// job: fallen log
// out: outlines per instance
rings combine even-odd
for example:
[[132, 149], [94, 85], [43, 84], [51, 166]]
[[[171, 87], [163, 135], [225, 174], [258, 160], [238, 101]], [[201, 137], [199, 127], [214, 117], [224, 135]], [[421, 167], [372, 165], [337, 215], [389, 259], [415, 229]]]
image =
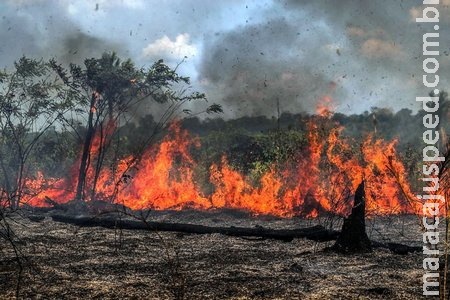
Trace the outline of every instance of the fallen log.
[[239, 227], [213, 227], [201, 225], [178, 223], [156, 222], [145, 222], [141, 220], [119, 219], [112, 217], [102, 217], [76, 216], [56, 214], [51, 216], [54, 221], [71, 224], [83, 227], [93, 227], [116, 228], [136, 230], [170, 231], [177, 232], [195, 234], [212, 234], [217, 233], [230, 236], [247, 237], [256, 237], [279, 240], [289, 242], [296, 238], [304, 238], [322, 242], [336, 240], [339, 232], [325, 229], [322, 225], [318, 225], [311, 227], [296, 229], [270, 229], [262, 227], [249, 228]]
[[[212, 234], [217, 233], [231, 236], [242, 237], [255, 237], [259, 238], [280, 240], [289, 242], [296, 238], [304, 238], [320, 242], [324, 242], [338, 239], [340, 231], [328, 230], [322, 226], [318, 225], [311, 227], [296, 229], [281, 229], [275, 230], [262, 227], [249, 228], [237, 227], [213, 227], [201, 225], [178, 223], [156, 222], [145, 222], [141, 220], [122, 219], [118, 219], [114, 217], [106, 217], [76, 216], [70, 215], [56, 214], [51, 216], [54, 221], [84, 227], [102, 227], [112, 229], [118, 228], [132, 230], [147, 230], [177, 232], [192, 234]], [[393, 253], [403, 255], [422, 251], [422, 247], [389, 242], [385, 243], [371, 240], [372, 248], [381, 248], [388, 249]]]

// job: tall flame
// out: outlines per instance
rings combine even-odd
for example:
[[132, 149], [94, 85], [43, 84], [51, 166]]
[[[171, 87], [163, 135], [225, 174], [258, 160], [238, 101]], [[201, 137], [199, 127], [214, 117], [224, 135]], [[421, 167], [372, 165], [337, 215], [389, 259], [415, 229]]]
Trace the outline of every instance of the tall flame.
[[[386, 142], [371, 135], [357, 148], [352, 140], [341, 138], [342, 127], [330, 126], [328, 131], [320, 126], [321, 122], [331, 122], [328, 116], [319, 116], [309, 121], [309, 145], [307, 151], [299, 151], [299, 156], [285, 165], [275, 163], [262, 175], [258, 184], [251, 184], [247, 176], [233, 169], [224, 155], [220, 163], [213, 164], [210, 168], [210, 182], [214, 187], [212, 194], [204, 194], [195, 179], [194, 172], [197, 165], [190, 152], [192, 147], [200, 147], [199, 139], [191, 137], [187, 131], [181, 129], [178, 123], [172, 124], [168, 134], [159, 145], [152, 147], [145, 153], [136, 169], [128, 170], [133, 157], [127, 157], [117, 164], [114, 171], [108, 168], [103, 168], [98, 177], [94, 199], [118, 202], [133, 209], [149, 208], [158, 210], [191, 208], [200, 209], [229, 208], [245, 210], [257, 214], [270, 214], [285, 217], [297, 215], [315, 217], [324, 212], [339, 214], [348, 213], [351, 208], [351, 196], [363, 178], [366, 182], [367, 208], [370, 213], [379, 214], [394, 214], [406, 212], [415, 212], [416, 208], [409, 205], [406, 199], [412, 196], [405, 174], [403, 165], [397, 156], [395, 149], [396, 141]], [[45, 196], [61, 203], [73, 199], [76, 181], [67, 179], [47, 179], [40, 173], [36, 179], [27, 181], [30, 190], [43, 191], [25, 200], [30, 204], [36, 206], [45, 206]], [[91, 165], [88, 171], [87, 188], [92, 187], [95, 167]], [[99, 151], [99, 143], [97, 135], [92, 145], [92, 155]], [[85, 195], [85, 200], [92, 200], [89, 195]], [[71, 172], [77, 171], [77, 164]]]

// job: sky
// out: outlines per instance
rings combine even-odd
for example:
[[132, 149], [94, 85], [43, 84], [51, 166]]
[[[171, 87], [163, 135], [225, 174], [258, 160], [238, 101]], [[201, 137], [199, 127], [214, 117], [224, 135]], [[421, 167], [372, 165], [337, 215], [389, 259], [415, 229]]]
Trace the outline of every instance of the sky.
[[[423, 6], [421, 1], [411, 0], [219, 0], [157, 0], [0, 0], [0, 68], [8, 68], [23, 55], [45, 59], [53, 57], [63, 63], [82, 63], [86, 57], [99, 57], [103, 51], [115, 51], [123, 58], [131, 58], [139, 66], [149, 66], [161, 57], [168, 65], [175, 66], [187, 57], [178, 70], [183, 75], [190, 76], [193, 88], [206, 93], [209, 102], [223, 104], [225, 117], [234, 117], [262, 115], [273, 116], [277, 111], [277, 103], [282, 111], [295, 113], [304, 111], [313, 112], [326, 99], [331, 99], [330, 107], [336, 111], [348, 114], [360, 113], [375, 107], [385, 107], [397, 111], [403, 108], [417, 110], [416, 96], [425, 96], [432, 90], [422, 86], [422, 34], [434, 31], [431, 24], [417, 24], [414, 19], [422, 14]], [[450, 63], [450, 0], [441, 0], [440, 9], [440, 88], [444, 90], [449, 86], [448, 71]]]

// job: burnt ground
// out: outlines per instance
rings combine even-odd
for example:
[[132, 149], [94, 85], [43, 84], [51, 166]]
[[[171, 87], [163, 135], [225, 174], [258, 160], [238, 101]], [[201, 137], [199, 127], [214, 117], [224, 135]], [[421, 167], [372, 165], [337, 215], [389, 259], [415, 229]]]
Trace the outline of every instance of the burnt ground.
[[[15, 218], [12, 226], [20, 239], [17, 243], [27, 260], [20, 286], [20, 299], [173, 299], [180, 295], [187, 299], [418, 299], [422, 293], [422, 253], [396, 255], [385, 249], [376, 249], [370, 254], [344, 255], [324, 250], [333, 243], [321, 243], [300, 239], [289, 242], [232, 237], [217, 234], [207, 235], [190, 235], [177, 233], [121, 230], [98, 228], [81, 228], [71, 225], [53, 222], [47, 212], [45, 220], [34, 222], [24, 216]], [[153, 212], [149, 218], [154, 220], [201, 224], [213, 226], [262, 226], [270, 228], [290, 228], [310, 226], [327, 220], [282, 219], [266, 217], [252, 217], [244, 213], [183, 211], [179, 212]], [[410, 216], [393, 216], [369, 220], [367, 230], [372, 240], [388, 240], [421, 246], [421, 236], [417, 218]], [[12, 250], [2, 240], [0, 256], [0, 292], [2, 300], [15, 297], [18, 270]]]

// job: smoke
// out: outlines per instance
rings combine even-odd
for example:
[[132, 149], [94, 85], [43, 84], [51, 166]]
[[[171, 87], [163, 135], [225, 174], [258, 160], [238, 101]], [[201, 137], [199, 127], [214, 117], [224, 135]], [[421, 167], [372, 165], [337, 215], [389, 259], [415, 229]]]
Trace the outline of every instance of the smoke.
[[103, 38], [93, 35], [83, 30], [76, 24], [67, 17], [62, 3], [54, 2], [31, 2], [17, 3], [16, 6], [11, 5], [5, 6], [5, 10], [0, 20], [0, 40], [4, 41], [0, 47], [0, 67], [10, 67], [12, 62], [24, 55], [29, 57], [46, 59], [55, 58], [61, 63], [65, 64], [72, 63], [82, 63], [86, 58], [99, 56], [105, 51], [115, 51], [119, 53], [125, 53], [125, 49], [120, 45]]
[[[281, 111], [294, 112], [307, 111], [312, 113], [323, 97], [330, 96], [337, 111], [347, 113], [360, 113], [374, 106], [392, 108], [396, 110], [407, 107], [415, 111], [415, 96], [428, 94], [422, 83], [422, 35], [429, 27], [414, 23], [414, 15], [421, 13], [422, 4], [420, 0], [338, 0], [307, 1], [303, 0], [243, 1], [163, 1], [155, 5], [152, 1], [98, 0], [99, 5], [88, 0], [72, 1], [67, 0], [53, 1], [0, 1], [0, 40], [0, 67], [10, 65], [22, 55], [47, 58], [54, 57], [64, 63], [74, 62], [81, 63], [86, 57], [98, 57], [102, 52], [114, 50], [121, 56], [130, 56], [139, 65], [151, 65], [155, 59], [163, 58], [171, 65], [178, 63], [184, 56], [188, 56], [188, 62], [181, 65], [179, 70], [183, 75], [192, 76], [192, 84], [195, 89], [206, 92], [209, 100], [223, 104], [227, 117], [237, 117], [245, 115], [277, 115], [278, 104]], [[441, 45], [450, 45], [449, 0], [444, 0], [442, 6]], [[450, 66], [449, 49], [441, 46], [440, 73], [445, 74]], [[442, 90], [449, 84], [445, 76], [441, 76]], [[193, 104], [189, 105], [194, 111], [203, 109]]]
[[120, 53], [125, 53], [124, 49], [119, 45], [110, 41], [96, 37], [88, 35], [84, 33], [80, 32], [73, 32], [71, 33], [67, 33], [62, 41], [61, 45], [58, 45], [59, 50], [57, 52], [56, 57], [59, 61], [67, 63], [74, 62], [80, 63], [82, 61], [87, 58], [94, 57], [99, 57], [103, 52], [108, 51], [114, 51]]
[[[256, 24], [242, 26], [219, 34], [209, 40], [203, 48], [203, 57], [200, 67], [201, 81], [212, 99], [218, 99], [231, 111], [230, 116], [251, 115], [275, 115], [278, 100], [282, 110], [290, 112], [313, 111], [324, 95], [331, 96], [337, 110], [341, 112], [361, 112], [374, 106], [398, 109], [405, 107], [413, 108], [415, 95], [427, 94], [422, 85], [422, 35], [427, 30], [415, 24], [411, 11], [420, 5], [422, 1], [363, 0], [315, 1], [289, 0], [276, 2], [259, 17], [262, 21]], [[448, 68], [449, 60], [445, 56], [440, 68]], [[442, 43], [447, 43], [446, 38], [441, 31]], [[330, 90], [330, 84], [336, 86], [336, 90]]]
[[328, 49], [320, 49], [327, 32], [315, 32], [320, 38], [299, 37], [299, 30], [285, 19], [272, 19], [266, 23], [242, 27], [219, 36], [205, 45], [204, 54], [200, 70], [202, 81], [209, 91], [209, 97], [221, 97], [225, 107], [237, 115], [274, 115], [277, 110], [277, 102], [285, 110], [296, 111], [307, 110], [322, 93], [327, 92], [329, 84], [333, 79], [325, 74], [318, 72], [313, 60], [305, 54], [311, 51], [315, 51], [315, 60], [326, 60]]

